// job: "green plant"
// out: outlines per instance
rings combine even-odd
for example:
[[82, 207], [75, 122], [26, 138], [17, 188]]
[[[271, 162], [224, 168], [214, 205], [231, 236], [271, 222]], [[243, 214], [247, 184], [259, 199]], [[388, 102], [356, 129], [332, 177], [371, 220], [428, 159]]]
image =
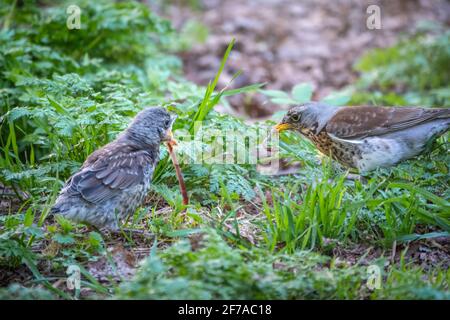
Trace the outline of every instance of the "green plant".
[[261, 195], [263, 202], [263, 211], [267, 218], [263, 236], [270, 251], [280, 247], [291, 253], [298, 249], [313, 249], [318, 246], [322, 246], [325, 238], [340, 239], [346, 239], [352, 232], [359, 208], [351, 205], [348, 197], [344, 199], [344, 196], [348, 190], [344, 183], [345, 175], [332, 179], [330, 175], [331, 170], [324, 165], [323, 172], [328, 172], [319, 180], [312, 183], [304, 191], [300, 183], [287, 187], [285, 191], [279, 191], [274, 188], [271, 189], [272, 195], [272, 206], [268, 205], [267, 200]]
[[385, 104], [390, 105], [449, 106], [450, 92], [448, 87], [449, 77], [446, 67], [450, 61], [450, 32], [440, 25], [424, 25], [419, 27], [417, 32], [405, 38], [396, 45], [386, 49], [373, 49], [359, 59], [355, 66], [356, 71], [360, 72], [361, 76], [355, 85], [352, 104], [357, 104], [370, 102], [379, 105]]
[[[311, 84], [307, 83], [299, 83], [293, 87], [290, 94], [283, 91], [277, 90], [260, 90], [260, 92], [269, 97], [272, 102], [276, 104], [301, 104], [306, 103], [311, 101], [313, 93], [313, 88]], [[328, 95], [321, 100], [322, 102], [334, 105], [345, 105], [350, 99], [350, 92], [344, 91], [337, 92], [333, 92]]]
[[[298, 251], [290, 255], [277, 253], [269, 254], [254, 247], [251, 250], [232, 248], [213, 230], [207, 230], [198, 244], [194, 248], [188, 240], [179, 241], [168, 249], [158, 252], [155, 245], [135, 278], [119, 287], [116, 293], [116, 298], [135, 299], [302, 299], [352, 299], [373, 297], [425, 299], [430, 297], [442, 299], [447, 299], [448, 275], [441, 271], [435, 280], [429, 283], [422, 279], [430, 276], [434, 273], [429, 273], [403, 265], [401, 269], [393, 268], [382, 282], [380, 288], [372, 292], [366, 286], [367, 276], [367, 267], [356, 265], [339, 267], [330, 259], [312, 252]], [[408, 288], [419, 289], [410, 291], [405, 295]], [[398, 274], [401, 274], [401, 283], [398, 282]]]

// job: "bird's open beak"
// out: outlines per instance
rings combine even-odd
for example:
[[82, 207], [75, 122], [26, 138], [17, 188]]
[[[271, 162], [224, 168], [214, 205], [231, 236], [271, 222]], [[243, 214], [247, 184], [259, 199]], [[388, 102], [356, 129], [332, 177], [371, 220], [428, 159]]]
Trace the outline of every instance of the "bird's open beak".
[[170, 127], [172, 127], [173, 123], [174, 123], [178, 116], [177, 114], [171, 113], [170, 116], [171, 122]]
[[274, 129], [278, 132], [279, 132], [290, 129], [292, 128], [291, 124], [287, 123], [281, 123], [274, 126]]
[[173, 124], [177, 118], [177, 116], [178, 115], [170, 113], [171, 121], [171, 122], [168, 130], [166, 134], [166, 135], [168, 138], [168, 144], [172, 146], [173, 146], [177, 145], [177, 141], [173, 138], [173, 133], [171, 129]]
[[168, 136], [167, 143], [172, 146], [173, 146], [177, 145], [177, 141], [173, 138], [173, 134], [171, 130], [172, 129], [169, 129], [166, 134], [167, 138]]

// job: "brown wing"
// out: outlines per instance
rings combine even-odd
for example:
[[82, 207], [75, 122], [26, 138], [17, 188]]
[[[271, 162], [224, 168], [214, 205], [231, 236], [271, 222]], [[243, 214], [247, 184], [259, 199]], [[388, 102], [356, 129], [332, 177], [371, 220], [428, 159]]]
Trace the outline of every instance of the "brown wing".
[[101, 203], [112, 198], [123, 190], [143, 182], [144, 176], [144, 172], [153, 162], [152, 156], [147, 151], [139, 150], [131, 150], [128, 146], [114, 144], [110, 144], [96, 151], [86, 160], [81, 170], [70, 178], [68, 182], [69, 185], [68, 192], [74, 194], [79, 194], [86, 200], [93, 203]]
[[345, 107], [340, 110], [331, 118], [326, 127], [326, 132], [339, 138], [348, 139], [360, 139], [368, 136], [381, 135], [408, 128], [418, 124], [440, 118], [450, 118], [450, 109], [422, 108], [398, 107], [399, 108], [387, 107], [355, 106], [357, 107]]

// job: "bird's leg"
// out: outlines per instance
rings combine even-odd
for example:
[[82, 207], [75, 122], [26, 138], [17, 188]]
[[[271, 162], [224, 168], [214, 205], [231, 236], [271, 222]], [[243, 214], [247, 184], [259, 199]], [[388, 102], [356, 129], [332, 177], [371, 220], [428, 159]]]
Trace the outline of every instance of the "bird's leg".
[[353, 173], [349, 173], [346, 175], [346, 179], [349, 180], [354, 181], [358, 180], [363, 183], [366, 183], [367, 181], [367, 179], [366, 179], [362, 176], [358, 174]]
[[366, 184], [367, 182], [367, 180], [363, 175], [359, 174], [357, 170], [354, 170], [350, 169], [346, 175], [346, 179], [349, 180], [354, 181], [358, 180], [359, 181], [363, 184]]

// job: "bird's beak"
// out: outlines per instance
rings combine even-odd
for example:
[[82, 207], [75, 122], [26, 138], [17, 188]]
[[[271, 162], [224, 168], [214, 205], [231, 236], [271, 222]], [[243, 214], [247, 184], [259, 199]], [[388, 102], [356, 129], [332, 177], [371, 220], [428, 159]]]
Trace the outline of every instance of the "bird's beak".
[[176, 119], [177, 119], [178, 115], [176, 114], [171, 113], [170, 115], [171, 121], [170, 127], [172, 126]]
[[168, 144], [172, 146], [173, 146], [177, 145], [177, 141], [173, 138], [173, 133], [171, 129], [173, 124], [177, 118], [178, 117], [176, 114], [172, 114], [171, 112], [170, 116], [171, 118], [171, 122], [168, 130], [166, 134], [166, 135], [168, 139]]
[[281, 123], [274, 126], [274, 129], [278, 132], [279, 132], [293, 128], [292, 127], [292, 125], [288, 123]]
[[169, 129], [166, 134], [168, 138], [167, 141], [167, 142], [170, 146], [174, 146], [177, 145], [177, 141], [173, 138], [173, 134], [171, 130], [172, 129]]

